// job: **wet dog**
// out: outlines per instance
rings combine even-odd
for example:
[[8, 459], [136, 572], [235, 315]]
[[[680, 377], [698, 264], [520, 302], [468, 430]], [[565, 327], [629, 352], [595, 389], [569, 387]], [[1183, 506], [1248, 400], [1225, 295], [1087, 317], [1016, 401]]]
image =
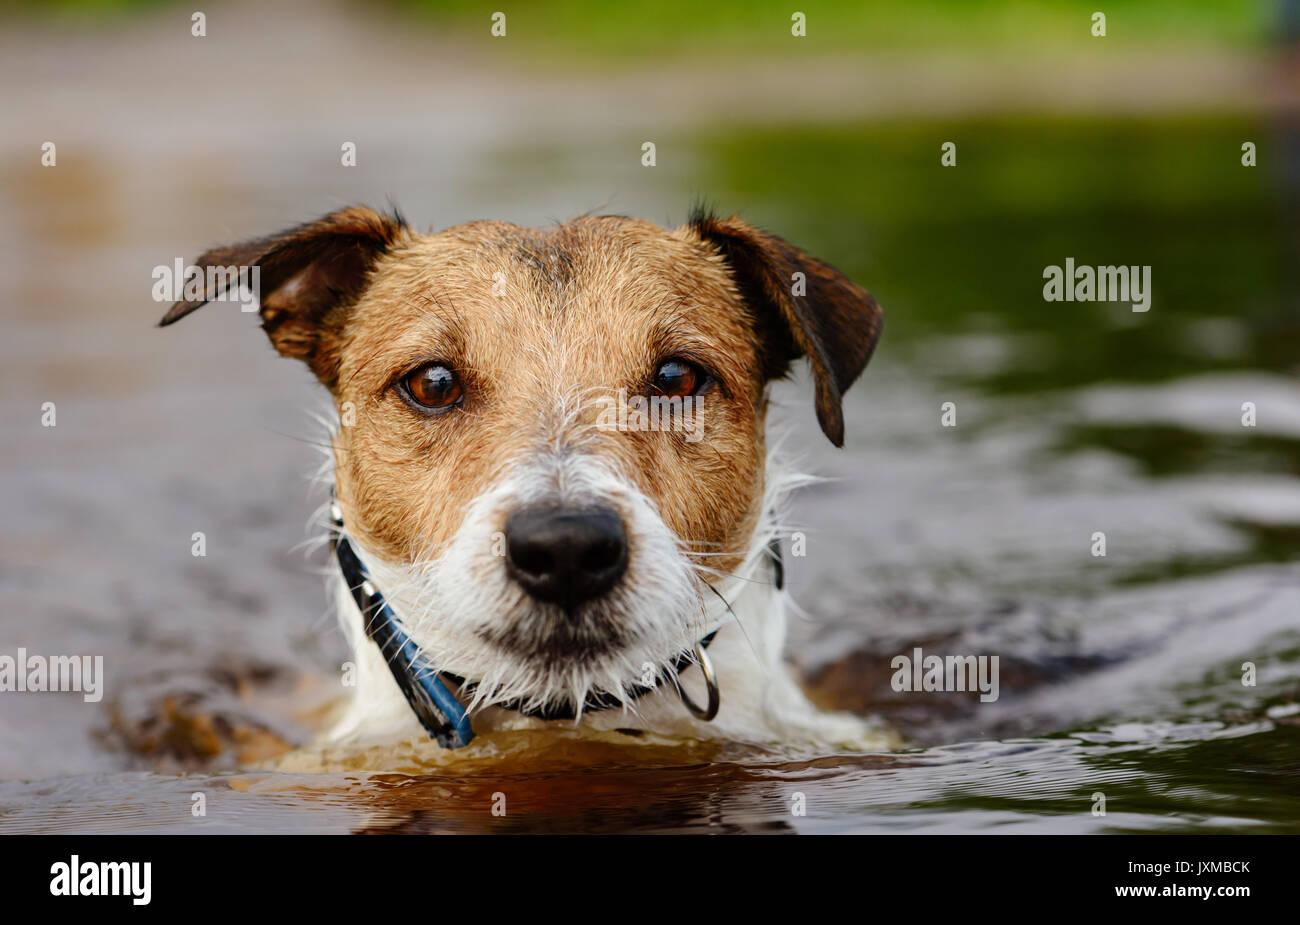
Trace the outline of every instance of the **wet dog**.
[[737, 218], [722, 219], [699, 210], [673, 231], [625, 217], [584, 217], [545, 231], [487, 220], [420, 235], [397, 216], [354, 206], [273, 236], [207, 252], [200, 268], [226, 268], [172, 307], [160, 323], [169, 324], [222, 294], [222, 281], [255, 268], [263, 328], [279, 353], [305, 362], [330, 392], [339, 418], [333, 433], [333, 529], [339, 553], [338, 605], [358, 666], [356, 690], [332, 740], [359, 743], [422, 735], [419, 725], [454, 746], [476, 731], [565, 724], [601, 730], [646, 730], [674, 737], [855, 746], [867, 740], [871, 727], [861, 719], [815, 710], [782, 662], [785, 627], [778, 530], [782, 498], [797, 480], [767, 451], [767, 387], [803, 356], [811, 365], [817, 420], [833, 445], [844, 442], [841, 397], [868, 363], [881, 332], [882, 314], [872, 297], [835, 269]]

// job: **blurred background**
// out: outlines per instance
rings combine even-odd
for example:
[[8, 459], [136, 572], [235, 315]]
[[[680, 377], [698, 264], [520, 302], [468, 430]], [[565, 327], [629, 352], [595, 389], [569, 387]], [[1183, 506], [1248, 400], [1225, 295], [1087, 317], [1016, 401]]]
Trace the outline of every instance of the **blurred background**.
[[[837, 452], [817, 432], [806, 381], [780, 386], [776, 415], [810, 470], [833, 478], [801, 496], [795, 518], [809, 536], [807, 558], [786, 558], [799, 607], [790, 651], [819, 703], [884, 715], [910, 746], [894, 756], [717, 755], [704, 765], [608, 768], [543, 786], [520, 765], [493, 769], [537, 798], [515, 825], [525, 830], [1300, 831], [1300, 295], [1296, 273], [1300, 176], [1300, 4], [1257, 0], [1033, 2], [1006, 0], [828, 3], [549, 2], [451, 3], [203, 3], [206, 36], [192, 35], [194, 7], [160, 2], [0, 3], [0, 382], [0, 652], [103, 653], [109, 685], [100, 705], [73, 696], [0, 694], [0, 831], [474, 829], [450, 808], [501, 781], [364, 774], [232, 776], [231, 768], [306, 742], [336, 687], [343, 642], [324, 603], [321, 556], [302, 552], [323, 433], [307, 417], [328, 403], [305, 369], [275, 357], [253, 318], [221, 303], [160, 331], [150, 271], [223, 243], [272, 232], [349, 203], [395, 204], [421, 229], [488, 217], [542, 225], [594, 209], [681, 224], [695, 196], [770, 229], [848, 272], [885, 306], [886, 333], [866, 375], [847, 397], [848, 446]], [[936, 652], [1000, 655], [1001, 700], [892, 692], [889, 659], [918, 645]], [[1116, 303], [1045, 303], [1042, 270], [1070, 257], [1079, 265], [1151, 265], [1151, 311]], [[197, 775], [225, 793], [222, 812], [195, 822], [187, 811]], [[808, 792], [809, 816], [791, 820], [785, 793]], [[958, 427], [940, 427], [940, 404], [956, 403]], [[42, 403], [56, 403], [57, 427], [41, 427]], [[791, 36], [792, 11], [806, 13], [806, 37]], [[1107, 534], [1106, 558], [1090, 555], [1094, 531]], [[1108, 794], [1108, 816], [1091, 815], [1095, 791]], [[956, 167], [939, 166], [943, 143], [956, 144]], [[1257, 426], [1242, 427], [1242, 403], [1256, 403]], [[207, 557], [190, 555], [194, 532], [206, 534]], [[57, 166], [42, 166], [43, 143], [56, 143]], [[1107, 14], [1105, 37], [1092, 35], [1096, 8]], [[356, 167], [340, 164], [345, 142], [356, 144]], [[641, 166], [645, 141], [656, 144], [656, 166]], [[1259, 670], [1255, 687], [1240, 682], [1245, 661]], [[506, 36], [490, 34], [496, 11], [506, 13]]]

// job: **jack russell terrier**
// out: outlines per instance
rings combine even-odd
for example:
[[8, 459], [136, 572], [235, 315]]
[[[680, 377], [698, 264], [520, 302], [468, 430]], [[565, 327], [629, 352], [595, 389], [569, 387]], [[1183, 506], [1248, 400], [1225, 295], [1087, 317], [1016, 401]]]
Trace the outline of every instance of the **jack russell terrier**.
[[209, 251], [199, 259], [198, 284], [160, 320], [168, 326], [211, 300], [226, 297], [234, 279], [258, 281], [262, 326], [279, 353], [303, 361], [331, 392], [336, 410], [329, 540], [339, 565], [334, 591], [356, 664], [356, 690], [329, 740], [360, 745], [427, 735], [454, 749], [482, 731], [557, 725], [686, 739], [878, 747], [880, 728], [864, 718], [816, 710], [782, 661], [786, 627], [778, 525], [783, 497], [801, 480], [769, 456], [765, 434], [768, 383], [787, 374], [793, 359], [810, 360], [820, 427], [835, 446], [843, 444], [841, 397], [868, 363], [881, 332], [882, 312], [871, 296], [829, 265], [736, 218], [721, 219], [699, 209], [675, 231], [623, 216], [583, 217], [545, 232], [487, 220], [424, 235], [411, 230], [400, 217], [355, 206], [270, 237]]

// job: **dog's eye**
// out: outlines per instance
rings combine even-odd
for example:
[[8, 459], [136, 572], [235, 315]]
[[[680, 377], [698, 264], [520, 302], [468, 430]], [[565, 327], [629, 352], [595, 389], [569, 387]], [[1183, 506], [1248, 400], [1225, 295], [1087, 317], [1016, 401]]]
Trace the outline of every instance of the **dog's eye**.
[[662, 363], [657, 370], [653, 379], [652, 386], [657, 393], [670, 397], [683, 397], [695, 394], [706, 382], [707, 374], [692, 362], [679, 358], [673, 358]]
[[436, 409], [449, 407], [460, 402], [463, 396], [462, 385], [454, 372], [449, 367], [436, 363], [430, 363], [418, 368], [406, 376], [402, 381], [402, 386], [407, 395], [419, 406], [429, 409]]

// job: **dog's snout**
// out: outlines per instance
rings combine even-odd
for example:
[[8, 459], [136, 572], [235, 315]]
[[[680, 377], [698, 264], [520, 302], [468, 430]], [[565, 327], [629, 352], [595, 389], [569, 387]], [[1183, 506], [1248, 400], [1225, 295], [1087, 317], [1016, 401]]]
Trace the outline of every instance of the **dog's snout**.
[[507, 569], [512, 578], [537, 599], [557, 604], [568, 610], [608, 592], [623, 574], [627, 563], [627, 539], [622, 517], [611, 509], [546, 508], [517, 511], [508, 516], [505, 527]]

